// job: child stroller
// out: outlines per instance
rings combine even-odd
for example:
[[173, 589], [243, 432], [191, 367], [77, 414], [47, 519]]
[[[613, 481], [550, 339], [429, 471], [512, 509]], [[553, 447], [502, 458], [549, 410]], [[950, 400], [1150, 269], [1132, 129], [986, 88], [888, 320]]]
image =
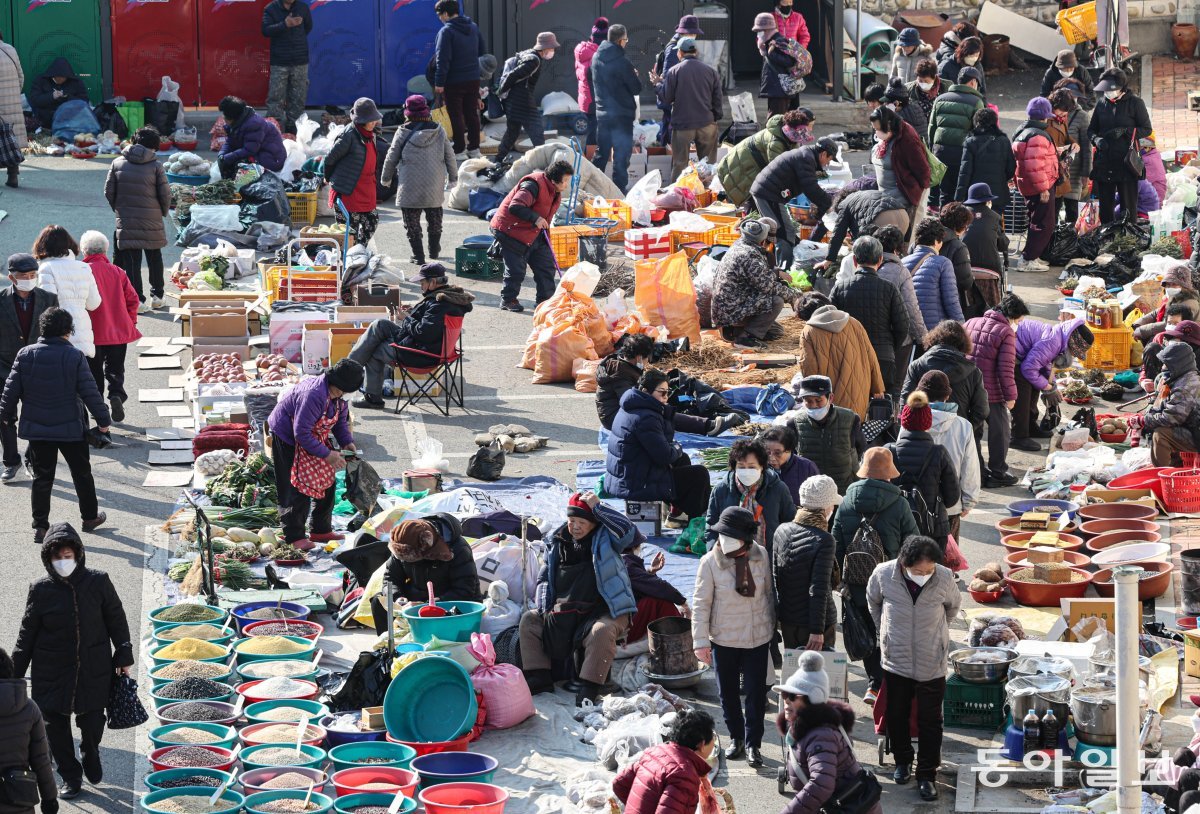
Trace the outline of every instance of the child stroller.
[[[885, 677], [877, 694], [877, 698], [872, 710], [872, 714], [875, 732], [880, 736], [877, 743], [878, 751], [879, 766], [884, 767], [886, 755], [891, 754], [891, 746], [890, 739], [886, 724], [887, 684]], [[910, 731], [909, 738], [917, 737], [917, 717], [916, 702], [914, 698], [910, 712], [909, 725]]]

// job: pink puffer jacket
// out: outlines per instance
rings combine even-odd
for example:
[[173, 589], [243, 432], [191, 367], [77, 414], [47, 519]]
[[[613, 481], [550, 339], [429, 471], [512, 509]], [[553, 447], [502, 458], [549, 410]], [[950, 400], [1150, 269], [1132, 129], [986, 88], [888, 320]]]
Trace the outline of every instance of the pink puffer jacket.
[[997, 311], [989, 310], [983, 316], [968, 320], [965, 325], [972, 342], [972, 351], [968, 357], [980, 369], [990, 404], [1015, 401], [1017, 397], [1015, 378], [1016, 346], [1016, 334], [1006, 317]]
[[581, 42], [577, 45], [574, 52], [575, 66], [575, 73], [578, 87], [577, 92], [577, 100], [581, 109], [584, 113], [591, 111], [593, 100], [591, 85], [589, 79], [590, 67], [599, 45], [589, 39]]
[[1015, 179], [1018, 190], [1027, 197], [1036, 196], [1055, 187], [1059, 173], [1059, 166], [1055, 146], [1047, 131], [1046, 124], [1040, 121], [1026, 121], [1013, 142], [1013, 152], [1017, 163]]

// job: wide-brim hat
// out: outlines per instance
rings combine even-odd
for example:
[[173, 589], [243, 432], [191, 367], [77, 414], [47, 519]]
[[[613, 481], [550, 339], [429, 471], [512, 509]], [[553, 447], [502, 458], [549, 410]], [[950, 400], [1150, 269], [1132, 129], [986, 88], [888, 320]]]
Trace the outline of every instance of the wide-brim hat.
[[968, 196], [964, 203], [968, 205], [982, 204], [996, 200], [998, 196], [992, 194], [989, 184], [985, 182], [978, 182], [970, 185], [968, 191]]
[[717, 522], [711, 527], [716, 532], [745, 542], [756, 538], [759, 524], [750, 510], [739, 506], [730, 506], [723, 510]]
[[695, 36], [704, 35], [696, 15], [683, 15], [680, 19], [675, 32], [679, 34], [686, 34]]
[[900, 46], [909, 47], [916, 46], [921, 43], [921, 39], [919, 31], [912, 27], [907, 27], [901, 31], [897, 40]]
[[858, 478], [871, 478], [890, 481], [900, 476], [900, 472], [895, 465], [890, 451], [883, 447], [875, 447], [867, 450], [857, 474]]

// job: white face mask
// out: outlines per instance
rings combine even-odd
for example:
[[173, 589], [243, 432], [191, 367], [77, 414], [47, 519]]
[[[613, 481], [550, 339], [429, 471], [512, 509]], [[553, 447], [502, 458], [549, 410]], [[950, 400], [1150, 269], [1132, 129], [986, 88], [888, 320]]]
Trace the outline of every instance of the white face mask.
[[814, 420], [820, 421], [825, 418], [829, 411], [829, 406], [828, 405], [818, 408], [807, 408], [808, 416]]
[[761, 476], [761, 470], [752, 468], [736, 468], [735, 475], [738, 481], [744, 486], [751, 486], [758, 482]]
[[909, 580], [910, 580], [920, 587], [924, 586], [931, 578], [933, 574], [918, 574], [906, 568], [906, 574]]
[[71, 575], [75, 569], [77, 562], [73, 559], [66, 559], [62, 560], [57, 560], [52, 562], [52, 566], [59, 575], [65, 578]]
[[1107, 100], [1112, 101], [1116, 100], [1120, 96], [1121, 92], [1120, 90], [1104, 91], [1104, 95]]
[[934, 85], [934, 81], [918, 81], [917, 85], [922, 91], [927, 92], [931, 90]]
[[1068, 78], [1072, 77], [1074, 73], [1074, 69], [1060, 69], [1059, 71], [1060, 75], [1064, 78]]
[[17, 290], [26, 292], [31, 291], [37, 286], [37, 282], [36, 278], [32, 279], [14, 279], [10, 277], [10, 279], [14, 286]]
[[545, 60], [552, 60], [554, 57], [556, 52], [552, 49], [541, 52], [541, 58]]
[[1173, 297], [1181, 291], [1181, 288], [1164, 288], [1165, 295], [1169, 298]]
[[1193, 731], [1200, 735], [1200, 716], [1194, 715], [1190, 718]]
[[964, 57], [964, 61], [967, 66], [973, 66], [978, 63], [979, 59], [978, 55]]
[[734, 553], [741, 549], [744, 545], [743, 541], [721, 534], [718, 538], [721, 549], [723, 553], [730, 554]]

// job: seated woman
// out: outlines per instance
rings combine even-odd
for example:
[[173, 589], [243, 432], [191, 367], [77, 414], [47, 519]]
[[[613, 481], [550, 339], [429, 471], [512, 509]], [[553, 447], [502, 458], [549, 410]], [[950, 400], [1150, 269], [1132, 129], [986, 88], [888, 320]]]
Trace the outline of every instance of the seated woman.
[[686, 598], [671, 584], [656, 575], [665, 565], [665, 556], [661, 549], [657, 551], [647, 567], [643, 557], [644, 539], [640, 533], [636, 533], [635, 544], [623, 552], [622, 559], [626, 567], [637, 606], [637, 611], [633, 618], [626, 639], [627, 644], [638, 642], [646, 637], [648, 624], [661, 618], [674, 617], [690, 617], [690, 610]]
[[[440, 601], [481, 601], [480, 582], [470, 547], [463, 537], [459, 520], [449, 513], [439, 513], [416, 520], [407, 520], [398, 524], [392, 529], [388, 546], [391, 556], [386, 565], [387, 578], [393, 587], [395, 599], [405, 599], [413, 603], [424, 603], [428, 597], [428, 583], [432, 583], [435, 596]], [[377, 632], [386, 631], [386, 610], [382, 602], [373, 600], [372, 609]]]
[[717, 803], [708, 775], [711, 768], [708, 762], [715, 749], [716, 739], [714, 720], [706, 711], [688, 709], [674, 715], [665, 734], [666, 742], [645, 750], [623, 769], [613, 781], [613, 792], [625, 805], [625, 814], [663, 814], [674, 812], [717, 811]]
[[1200, 426], [1200, 375], [1192, 348], [1185, 341], [1168, 336], [1159, 356], [1163, 369], [1156, 381], [1157, 395], [1152, 405], [1142, 414], [1130, 416], [1128, 422], [1131, 428], [1136, 427], [1152, 433], [1151, 440], [1152, 459], [1154, 466], [1181, 466], [1180, 452], [1197, 452], [1197, 430]]
[[652, 368], [643, 374], [636, 388], [626, 391], [620, 400], [620, 409], [614, 419], [607, 447], [605, 490], [613, 496], [634, 501], [662, 501], [672, 504], [671, 522], [685, 525], [692, 518], [701, 516], [707, 506], [711, 487], [708, 470], [702, 466], [692, 465], [687, 455], [674, 443], [673, 408], [668, 404], [669, 390], [666, 374]]

